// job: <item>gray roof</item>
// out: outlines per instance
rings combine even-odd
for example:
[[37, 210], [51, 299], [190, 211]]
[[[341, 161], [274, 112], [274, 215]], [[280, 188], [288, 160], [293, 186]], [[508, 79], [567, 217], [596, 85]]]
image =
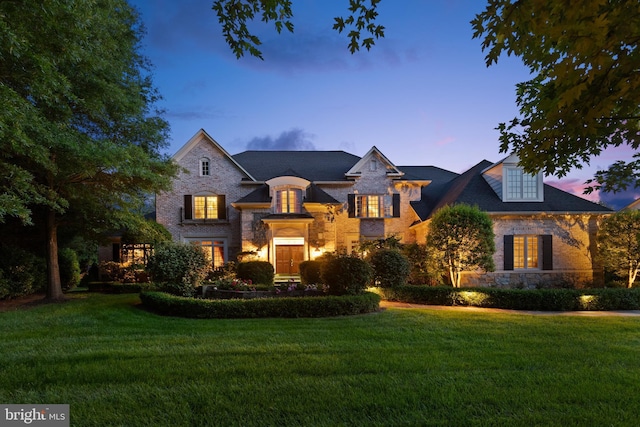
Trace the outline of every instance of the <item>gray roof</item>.
[[346, 181], [345, 173], [360, 160], [360, 157], [341, 151], [246, 151], [232, 156], [234, 160], [243, 166], [256, 180], [265, 181], [278, 176], [296, 176], [313, 182], [322, 181]]
[[412, 203], [413, 208], [422, 220], [426, 220], [437, 210], [447, 205], [462, 204], [474, 205], [489, 213], [496, 212], [531, 213], [540, 212], [611, 212], [611, 209], [548, 185], [544, 184], [544, 202], [503, 202], [482, 176], [482, 171], [494, 163], [484, 160], [448, 182], [438, 182], [423, 188], [421, 201]]

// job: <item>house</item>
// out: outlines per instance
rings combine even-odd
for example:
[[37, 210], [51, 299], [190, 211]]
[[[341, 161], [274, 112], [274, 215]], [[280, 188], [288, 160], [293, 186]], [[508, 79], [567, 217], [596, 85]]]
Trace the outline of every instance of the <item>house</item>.
[[189, 242], [204, 248], [215, 268], [235, 259], [239, 253], [254, 252], [258, 258], [272, 263], [277, 274], [286, 277], [297, 274], [300, 262], [318, 257], [321, 253], [342, 250], [350, 252], [363, 240], [394, 236], [404, 243], [424, 243], [432, 214], [446, 204], [465, 203], [478, 206], [492, 216], [496, 236], [495, 273], [469, 272], [464, 276], [463, 286], [533, 286], [546, 283], [581, 285], [602, 279], [601, 268], [595, 264], [595, 236], [599, 220], [611, 210], [544, 184], [541, 175], [530, 176], [519, 169], [515, 155], [496, 163], [483, 161], [461, 174], [430, 166], [396, 166], [374, 146], [362, 158], [342, 151], [247, 151], [232, 155], [201, 129], [172, 157], [184, 169], [174, 182], [171, 190], [156, 196], [156, 219], [170, 231], [175, 241]]

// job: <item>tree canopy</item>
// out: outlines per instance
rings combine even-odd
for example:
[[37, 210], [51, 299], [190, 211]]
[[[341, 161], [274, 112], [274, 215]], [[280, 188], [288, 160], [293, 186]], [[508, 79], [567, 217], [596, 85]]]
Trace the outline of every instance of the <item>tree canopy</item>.
[[177, 170], [168, 157], [160, 153], [166, 142], [168, 126], [154, 106], [159, 97], [152, 84], [147, 59], [138, 52], [143, 31], [137, 14], [125, 0], [76, 0], [41, 2], [32, 0], [27, 2], [0, 1], [0, 99], [4, 100], [0, 114], [0, 185], [3, 195], [0, 199], [0, 223], [11, 217], [19, 217], [23, 224], [47, 225], [48, 297], [55, 299], [62, 298], [57, 260], [57, 228], [66, 221], [99, 231], [142, 222], [138, 213], [146, 192], [154, 192], [167, 186]]
[[427, 250], [434, 264], [447, 271], [451, 284], [455, 287], [461, 287], [461, 272], [466, 271], [471, 271], [479, 268], [485, 271], [493, 271], [495, 268], [493, 260], [495, 249], [494, 235], [492, 222], [488, 214], [475, 207], [462, 204], [451, 206], [447, 206], [437, 211], [431, 219], [427, 236]]
[[497, 63], [503, 53], [520, 57], [531, 72], [532, 79], [517, 85], [517, 103], [521, 117], [499, 124], [501, 151], [518, 153], [522, 166], [529, 172], [542, 172], [562, 177], [574, 168], [580, 168], [608, 147], [626, 146], [634, 150], [633, 160], [626, 159], [616, 162], [607, 170], [598, 171], [594, 179], [589, 181], [592, 190], [599, 188], [608, 191], [625, 189], [629, 184], [640, 187], [640, 73], [638, 68], [640, 63], [640, 2], [621, 0], [585, 0], [578, 2], [566, 0], [489, 0], [485, 10], [476, 16], [472, 23], [475, 38], [481, 38], [487, 66]]
[[626, 278], [626, 285], [628, 288], [632, 287], [640, 270], [640, 210], [626, 210], [614, 214], [604, 220], [599, 230], [598, 239], [600, 254], [606, 269], [622, 278]]

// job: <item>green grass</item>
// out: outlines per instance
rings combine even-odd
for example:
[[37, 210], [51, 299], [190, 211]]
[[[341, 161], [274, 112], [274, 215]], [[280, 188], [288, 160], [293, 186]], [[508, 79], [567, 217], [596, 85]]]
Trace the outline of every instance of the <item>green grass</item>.
[[161, 426], [218, 425], [222, 426], [451, 425], [506, 426], [637, 425], [640, 414], [640, 318], [614, 317], [588, 318], [475, 313], [413, 309], [388, 309], [379, 313], [350, 317], [318, 319], [199, 320], [162, 317], [140, 309], [138, 295], [77, 295], [71, 302], [0, 313], [0, 403], [69, 403], [72, 426]]

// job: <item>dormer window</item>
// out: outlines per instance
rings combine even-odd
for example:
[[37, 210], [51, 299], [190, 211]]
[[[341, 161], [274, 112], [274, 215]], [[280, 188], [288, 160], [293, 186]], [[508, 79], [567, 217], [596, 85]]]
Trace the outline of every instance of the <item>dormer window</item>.
[[301, 213], [302, 189], [285, 188], [287, 189], [281, 189], [276, 191], [276, 198], [275, 213]]
[[542, 187], [541, 176], [538, 174], [534, 175], [526, 173], [520, 168], [516, 167], [505, 168], [506, 176], [506, 182], [505, 191], [506, 201], [542, 201]]
[[210, 174], [210, 162], [208, 158], [202, 158], [200, 161], [200, 175], [203, 176], [209, 176]]

